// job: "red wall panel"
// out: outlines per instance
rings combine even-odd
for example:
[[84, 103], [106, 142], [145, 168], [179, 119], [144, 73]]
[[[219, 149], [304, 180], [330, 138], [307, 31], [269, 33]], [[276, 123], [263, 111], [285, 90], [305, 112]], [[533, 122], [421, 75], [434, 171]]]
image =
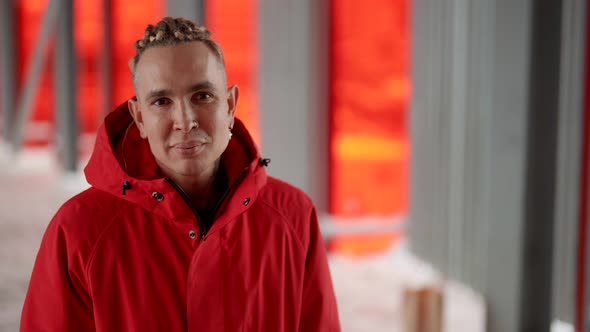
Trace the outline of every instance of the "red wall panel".
[[112, 86], [113, 106], [119, 105], [135, 94], [128, 64], [129, 60], [135, 55], [134, 41], [142, 38], [144, 33], [145, 27], [149, 24], [154, 24], [164, 17], [165, 13], [165, 0], [112, 0], [112, 33], [111, 37], [112, 45]]
[[[43, 145], [53, 138], [53, 118], [55, 101], [53, 91], [53, 48], [51, 44], [44, 52], [45, 60], [35, 94], [30, 119], [25, 128], [25, 138], [24, 142], [28, 145]], [[17, 51], [17, 75], [18, 79], [17, 92], [17, 98], [21, 97], [27, 73], [30, 69], [43, 17], [45, 14], [48, 4], [48, 0], [16, 1]]]
[[[407, 134], [407, 116], [410, 93], [409, 62], [409, 0], [376, 0], [360, 5], [356, 0], [331, 0], [331, 56], [330, 163], [330, 213], [348, 220], [358, 220], [358, 216], [382, 216], [383, 222], [390, 222], [393, 216], [405, 216], [408, 193], [408, 167], [410, 146]], [[331, 240], [331, 249], [344, 253], [357, 255], [381, 251], [392, 245], [402, 234], [389, 234], [354, 236], [341, 236]]]
[[405, 214], [407, 202], [407, 165], [409, 154], [409, 145], [406, 128], [407, 110], [410, 91], [409, 68], [409, 17], [407, 0], [375, 0], [361, 6], [354, 0], [332, 0], [331, 107], [331, 188], [330, 210], [337, 215], [344, 216]]

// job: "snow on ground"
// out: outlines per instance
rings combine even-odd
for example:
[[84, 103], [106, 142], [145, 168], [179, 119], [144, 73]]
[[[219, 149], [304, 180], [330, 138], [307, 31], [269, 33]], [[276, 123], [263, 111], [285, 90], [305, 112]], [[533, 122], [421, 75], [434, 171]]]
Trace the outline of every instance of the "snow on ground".
[[[15, 160], [5, 148], [0, 147], [0, 332], [10, 332], [18, 330], [21, 309], [35, 257], [46, 225], [60, 205], [71, 196], [87, 187], [81, 173], [62, 176], [57, 165], [53, 160], [50, 150], [26, 151]], [[391, 332], [402, 331], [401, 295], [405, 287], [422, 285], [440, 281], [440, 277], [427, 265], [411, 255], [403, 244], [388, 252], [377, 256], [358, 258], [333, 255], [329, 258], [343, 330], [353, 332]], [[444, 291], [446, 309], [444, 313], [445, 331], [462, 332], [472, 332], [483, 331], [484, 309], [480, 297], [461, 285], [446, 281]]]

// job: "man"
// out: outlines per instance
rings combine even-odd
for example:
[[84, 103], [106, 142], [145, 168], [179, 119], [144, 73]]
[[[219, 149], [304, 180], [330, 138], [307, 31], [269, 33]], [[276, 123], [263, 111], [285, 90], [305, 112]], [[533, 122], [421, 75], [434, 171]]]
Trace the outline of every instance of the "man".
[[85, 170], [86, 178], [92, 187], [64, 204], [50, 223], [44, 236], [32, 275], [21, 319], [21, 331], [340, 331], [338, 315], [325, 252], [313, 204], [300, 190], [265, 174], [269, 159], [262, 159], [246, 128], [234, 116], [239, 95], [237, 86], [227, 87], [223, 54], [206, 29], [184, 19], [165, 18], [154, 26], [148, 26], [142, 39], [136, 42], [137, 53], [130, 63], [136, 96], [110, 113], [99, 131], [94, 152]]

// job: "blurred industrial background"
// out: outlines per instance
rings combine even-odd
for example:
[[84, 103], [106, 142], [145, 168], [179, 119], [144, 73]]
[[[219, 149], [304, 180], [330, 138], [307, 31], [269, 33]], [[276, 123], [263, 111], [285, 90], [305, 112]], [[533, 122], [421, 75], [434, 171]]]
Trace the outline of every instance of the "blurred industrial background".
[[[16, 331], [31, 269], [44, 229], [61, 203], [87, 186], [81, 172], [93, 148], [95, 134], [105, 114], [134, 94], [128, 64], [145, 26], [167, 16], [184, 16], [206, 25], [224, 49], [229, 81], [240, 86], [238, 113], [272, 163], [268, 172], [301, 188], [313, 198], [320, 212], [344, 331], [419, 331], [408, 328], [408, 290], [429, 287], [442, 290], [442, 331], [590, 331], [590, 248], [587, 244], [590, 200], [590, 100], [588, 0], [220, 0], [0, 0], [0, 331]], [[420, 314], [420, 320], [433, 319]]]

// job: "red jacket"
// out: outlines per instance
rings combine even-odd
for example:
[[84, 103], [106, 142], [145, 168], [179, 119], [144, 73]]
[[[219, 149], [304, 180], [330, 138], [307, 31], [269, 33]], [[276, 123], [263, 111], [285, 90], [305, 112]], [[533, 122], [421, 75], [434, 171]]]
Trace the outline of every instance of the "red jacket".
[[222, 164], [230, 187], [216, 215], [215, 222], [204, 238], [200, 239], [196, 215], [172, 183], [158, 175], [158, 168], [146, 141], [141, 139], [126, 106], [122, 105], [107, 117], [97, 136], [95, 150], [85, 170], [86, 178], [92, 187], [71, 199], [61, 207], [47, 228], [34, 267], [21, 319], [21, 331], [109, 331], [340, 331], [339, 320], [324, 246], [320, 233], [315, 209], [309, 198], [298, 189], [266, 175], [265, 164], [247, 131], [238, 120], [233, 128], [234, 136], [222, 157]]

